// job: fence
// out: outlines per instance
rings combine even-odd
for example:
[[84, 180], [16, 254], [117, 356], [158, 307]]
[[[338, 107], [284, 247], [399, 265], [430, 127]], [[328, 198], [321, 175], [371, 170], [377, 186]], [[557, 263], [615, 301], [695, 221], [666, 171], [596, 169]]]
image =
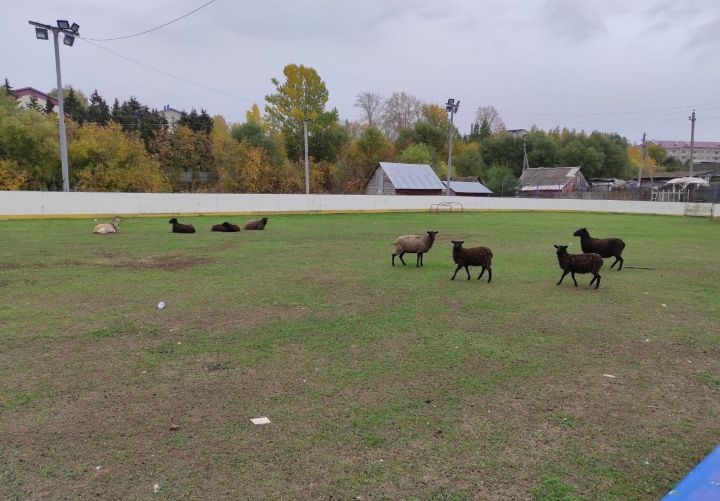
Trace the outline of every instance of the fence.
[[720, 183], [711, 183], [707, 186], [692, 187], [685, 191], [677, 190], [645, 188], [643, 187], [609, 191], [593, 191], [564, 193], [546, 192], [527, 192], [522, 195], [527, 198], [545, 198], [587, 200], [607, 200], [640, 201], [679, 202], [702, 203], [720, 203]]
[[[428, 211], [432, 204], [458, 202], [458, 197], [434, 196], [366, 195], [236, 194], [182, 193], [117, 193], [0, 191], [0, 217], [91, 217], [115, 215], [214, 214], [258, 214], [281, 213]], [[533, 198], [462, 197], [463, 210], [496, 210], [563, 211], [710, 216], [711, 204], [701, 203], [655, 202], [624, 200], [604, 200]]]

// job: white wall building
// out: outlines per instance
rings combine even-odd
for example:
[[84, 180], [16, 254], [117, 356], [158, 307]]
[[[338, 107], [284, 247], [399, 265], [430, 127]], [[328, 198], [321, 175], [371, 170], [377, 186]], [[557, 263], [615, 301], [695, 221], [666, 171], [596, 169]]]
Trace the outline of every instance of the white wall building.
[[[720, 163], [720, 142], [700, 141], [694, 141], [693, 163], [710, 162], [715, 162]], [[689, 141], [654, 141], [654, 143], [663, 146], [666, 150], [669, 157], [675, 158], [686, 164], [690, 157], [690, 145]]]
[[19, 106], [25, 108], [29, 108], [32, 97], [35, 97], [39, 106], [44, 109], [48, 100], [54, 105], [53, 110], [54, 112], [58, 112], [57, 99], [31, 87], [25, 87], [11, 91], [17, 100]]

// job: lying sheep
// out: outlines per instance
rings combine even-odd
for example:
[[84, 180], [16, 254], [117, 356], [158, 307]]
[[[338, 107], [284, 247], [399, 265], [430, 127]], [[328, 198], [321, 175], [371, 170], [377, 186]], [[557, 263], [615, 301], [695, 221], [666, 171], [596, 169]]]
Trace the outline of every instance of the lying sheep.
[[107, 223], [103, 223], [96, 225], [93, 231], [94, 234], [102, 234], [102, 235], [106, 234], [117, 233], [119, 224], [123, 221], [121, 218], [116, 217], [111, 222]]
[[431, 249], [438, 231], [427, 231], [427, 235], [406, 235], [398, 237], [394, 243], [395, 251], [392, 255], [392, 265], [395, 266], [395, 257], [398, 255], [403, 265], [406, 265], [403, 258], [404, 253], [417, 253], [416, 267], [423, 266], [423, 255]]
[[224, 223], [213, 225], [210, 231], [217, 232], [239, 232], [240, 230], [239, 226], [232, 224], [228, 222], [222, 222]]
[[594, 277], [588, 285], [592, 285], [595, 281], [595, 289], [598, 289], [601, 277], [599, 271], [603, 265], [603, 261], [599, 254], [595, 253], [573, 254], [568, 254], [567, 249], [568, 245], [553, 245], [555, 246], [559, 264], [563, 273], [557, 285], [561, 284], [565, 276], [570, 273], [576, 288], [577, 284], [575, 277], [575, 273], [583, 274], [592, 273]]
[[192, 225], [188, 224], [182, 224], [178, 222], [176, 218], [172, 218], [169, 222], [172, 226], [172, 233], [196, 233], [195, 229]]
[[462, 245], [465, 241], [457, 241], [453, 240], [453, 260], [458, 265], [451, 279], [454, 280], [458, 271], [464, 267], [469, 281], [471, 277], [468, 266], [481, 266], [482, 270], [478, 277], [478, 281], [487, 269], [488, 273], [488, 283], [490, 283], [492, 278], [492, 270], [491, 263], [493, 254], [489, 248], [485, 247], [463, 248]]
[[268, 219], [269, 218], [265, 217], [258, 220], [251, 220], [245, 223], [244, 228], [246, 230], [263, 230], [267, 223]]
[[573, 235], [581, 238], [581, 247], [584, 253], [594, 253], [599, 254], [602, 258], [615, 257], [615, 262], [610, 266], [611, 270], [619, 261], [618, 271], [622, 269], [624, 260], [621, 255], [625, 246], [624, 241], [618, 238], [612, 238], [600, 239], [592, 238], [586, 228], [580, 228]]

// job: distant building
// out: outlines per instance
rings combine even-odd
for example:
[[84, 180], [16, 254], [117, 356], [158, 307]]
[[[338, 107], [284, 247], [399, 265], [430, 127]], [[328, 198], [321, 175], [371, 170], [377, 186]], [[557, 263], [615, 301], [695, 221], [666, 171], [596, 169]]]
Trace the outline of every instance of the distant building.
[[552, 196], [553, 193], [563, 193], [583, 191], [589, 191], [589, 185], [579, 167], [540, 167], [538, 168], [529, 168], [524, 170], [519, 180], [520, 193], [524, 196]]
[[[694, 141], [693, 163], [708, 162], [720, 162], [720, 142], [698, 141]], [[675, 158], [686, 164], [690, 157], [690, 141], [660, 141], [653, 141], [654, 144], [660, 145], [666, 150], [669, 157]]]
[[445, 187], [429, 164], [412, 164], [379, 162], [377, 168], [365, 186], [365, 194], [372, 195], [382, 194], [387, 195], [439, 195], [443, 194]]
[[[471, 181], [462, 181], [450, 180], [450, 194], [458, 196], [474, 196], [478, 197], [485, 196], [490, 196], [493, 192], [477, 180]], [[443, 185], [447, 186], [447, 181], [442, 181]]]
[[509, 129], [505, 131], [510, 135], [516, 137], [522, 137], [526, 136], [529, 132], [525, 129]]
[[53, 111], [58, 112], [58, 100], [38, 90], [31, 87], [26, 87], [14, 90], [12, 92], [18, 102], [18, 106], [29, 109], [31, 98], [35, 97], [39, 106], [44, 109], [48, 100], [53, 104]]
[[170, 107], [170, 105], [165, 105], [160, 112], [163, 116], [171, 128], [174, 128], [176, 123], [180, 119], [182, 112]]

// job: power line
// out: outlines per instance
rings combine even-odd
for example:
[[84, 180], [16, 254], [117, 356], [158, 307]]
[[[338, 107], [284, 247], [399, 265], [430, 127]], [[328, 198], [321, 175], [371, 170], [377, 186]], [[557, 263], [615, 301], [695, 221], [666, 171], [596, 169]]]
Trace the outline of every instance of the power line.
[[128, 57], [113, 50], [107, 48], [95, 43], [89, 39], [81, 39], [99, 49], [107, 52], [121, 58], [140, 66], [166, 76], [196, 87], [213, 92], [242, 101], [254, 103], [255, 101], [228, 93], [224, 91], [212, 88], [186, 79], [151, 66]]
[[215, 2], [217, 0], [211, 0], [191, 11], [186, 13], [179, 17], [158, 26], [151, 28], [147, 30], [132, 34], [122, 36], [118, 36], [109, 38], [101, 38], [97, 39], [89, 38], [84, 38], [84, 40], [89, 41], [113, 41], [125, 39], [134, 37], [142, 35], [158, 30], [176, 22], [185, 18], [189, 16]]

